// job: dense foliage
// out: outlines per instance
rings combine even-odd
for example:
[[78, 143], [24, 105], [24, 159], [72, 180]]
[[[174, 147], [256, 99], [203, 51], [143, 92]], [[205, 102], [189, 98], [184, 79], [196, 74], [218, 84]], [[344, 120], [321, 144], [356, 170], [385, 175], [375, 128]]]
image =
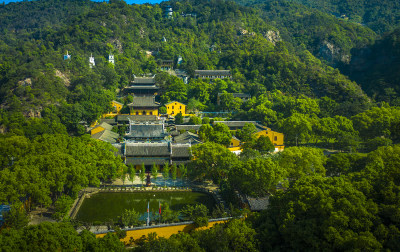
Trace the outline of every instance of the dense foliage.
[[[399, 25], [399, 12], [400, 6], [397, 1], [383, 0], [371, 0], [367, 1], [349, 0], [333, 0], [327, 1], [305, 0], [294, 0], [293, 2], [302, 4], [309, 7], [317, 9], [326, 13], [332, 14], [337, 17], [352, 22], [368, 26], [369, 27], [378, 33], [383, 33], [391, 30]], [[246, 5], [250, 5], [264, 1], [259, 0], [237, 0], [235, 1]]]
[[[278, 0], [280, 1], [259, 1], [251, 6], [260, 10], [260, 15], [273, 24], [279, 30], [279, 37], [275, 37], [275, 41], [281, 39], [284, 41], [290, 41], [296, 48], [292, 50], [303, 50], [304, 46], [316, 56], [334, 65], [341, 63], [345, 64], [349, 62], [352, 56], [351, 48], [361, 48], [373, 42], [376, 37], [375, 33], [367, 27], [343, 20], [324, 12], [320, 9], [313, 9], [292, 1]], [[274, 34], [266, 34], [266, 36], [270, 36]]]
[[399, 97], [400, 91], [399, 78], [400, 78], [398, 70], [400, 66], [399, 65], [400, 52], [399, 49], [399, 40], [400, 30], [398, 28], [392, 32], [387, 34], [380, 40], [368, 47], [353, 51], [353, 58], [348, 68], [343, 68], [343, 71], [360, 84], [365, 92], [378, 101], [388, 103], [395, 106], [400, 106], [400, 101]]
[[60, 135], [56, 134], [52, 135], [45, 134], [31, 140], [21, 136], [4, 137], [0, 139], [1, 144], [0, 167], [0, 202], [5, 203], [12, 203], [22, 199], [28, 199], [35, 205], [40, 205], [47, 206], [55, 202], [63, 195], [75, 198], [80, 189], [87, 186], [99, 186], [101, 182], [105, 182], [114, 178], [121, 172], [124, 165], [120, 157], [115, 156], [115, 150], [110, 144], [103, 142], [94, 140], [87, 136], [81, 137], [70, 137], [67, 135]]

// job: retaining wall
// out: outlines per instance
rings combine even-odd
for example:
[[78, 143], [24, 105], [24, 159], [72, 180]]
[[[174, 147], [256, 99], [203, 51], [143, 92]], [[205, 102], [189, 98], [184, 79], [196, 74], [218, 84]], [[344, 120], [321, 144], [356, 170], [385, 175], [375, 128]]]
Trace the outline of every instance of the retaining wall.
[[[172, 235], [181, 232], [189, 232], [195, 229], [198, 230], [203, 230], [208, 229], [217, 224], [225, 222], [231, 218], [221, 218], [219, 219], [213, 219], [209, 220], [209, 223], [207, 227], [195, 228], [193, 222], [189, 222], [177, 223], [166, 225], [160, 225], [148, 227], [140, 227], [129, 229], [125, 229], [128, 235], [124, 238], [120, 240], [126, 244], [124, 245], [130, 244], [132, 240], [138, 239], [144, 236], [147, 237], [148, 234], [153, 233], [157, 233], [157, 236], [161, 237], [168, 238]], [[99, 233], [95, 236], [98, 238], [104, 237], [108, 232], [115, 232], [112, 230], [104, 233]]]

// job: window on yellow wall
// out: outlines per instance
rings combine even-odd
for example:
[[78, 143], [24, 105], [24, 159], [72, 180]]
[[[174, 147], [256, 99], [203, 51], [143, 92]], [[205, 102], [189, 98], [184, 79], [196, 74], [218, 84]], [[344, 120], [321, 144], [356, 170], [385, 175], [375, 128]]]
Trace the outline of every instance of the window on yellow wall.
[[146, 115], [146, 111], [144, 111], [143, 110], [142, 115]]
[[153, 115], [153, 112], [150, 112], [150, 115]]
[[140, 112], [136, 111], [136, 115], [139, 115], [139, 113]]
[[276, 135], [274, 138], [274, 141], [277, 141], [278, 139]]
[[181, 109], [182, 107], [183, 106], [178, 107]]
[[174, 109], [174, 106], [172, 106], [172, 109]]

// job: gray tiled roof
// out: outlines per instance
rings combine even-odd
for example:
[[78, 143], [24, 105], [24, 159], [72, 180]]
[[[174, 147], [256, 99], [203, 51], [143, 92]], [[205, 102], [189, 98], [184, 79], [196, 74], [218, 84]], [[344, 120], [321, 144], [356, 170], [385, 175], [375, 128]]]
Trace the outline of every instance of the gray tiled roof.
[[154, 90], [158, 90], [159, 88], [155, 85], [132, 85], [134, 86], [130, 86], [125, 88], [126, 90], [129, 89], [135, 90], [136, 89], [143, 89]]
[[92, 138], [107, 142], [111, 143], [112, 144], [116, 143], [118, 138], [119, 138], [119, 134], [111, 131], [109, 130], [105, 130], [91, 136]]
[[201, 143], [201, 142], [198, 135], [190, 132], [184, 132], [184, 133], [174, 137], [174, 141], [177, 143], [191, 143], [193, 145]]
[[132, 103], [128, 104], [129, 107], [156, 107], [158, 108], [160, 106], [159, 103], [156, 103], [155, 100], [154, 96], [135, 96]]
[[175, 130], [171, 130], [169, 133], [170, 136], [175, 137], [180, 135], [179, 131]]
[[123, 103], [113, 100], [113, 102], [119, 104], [119, 105], [123, 105]]
[[[251, 98], [251, 95], [250, 94], [242, 93], [230, 93], [234, 96], [232, 97], [245, 98]], [[223, 94], [225, 93], [218, 93], [218, 97], [222, 95]]]
[[267, 196], [268, 197], [256, 198], [247, 197], [247, 201], [249, 205], [251, 211], [258, 211], [265, 210], [268, 208], [269, 202], [269, 197]]
[[230, 128], [243, 128], [247, 123], [251, 123], [255, 125], [257, 130], [260, 131], [268, 129], [264, 126], [260, 124], [255, 121], [214, 121], [214, 124], [218, 123], [222, 123], [226, 125]]
[[109, 124], [112, 125], [116, 125], [117, 123], [115, 119], [115, 118], [111, 119], [100, 119], [99, 122], [100, 124], [104, 122]]
[[178, 125], [174, 126], [177, 128], [175, 129], [179, 131], [182, 130], [193, 130], [198, 131], [202, 125], [200, 124], [198, 125]]
[[113, 126], [105, 122], [102, 122], [97, 126], [94, 128], [101, 127], [107, 130], [112, 130]]
[[118, 115], [116, 119], [119, 123], [128, 123], [130, 118], [131, 121], [144, 122], [149, 122], [162, 121], [155, 115]]
[[219, 76], [231, 76], [231, 74], [230, 70], [195, 70], [195, 75], [206, 76], [214, 76], [212, 75]]
[[162, 138], [166, 135], [164, 131], [163, 124], [133, 124], [131, 125], [130, 126], [130, 130], [129, 137], [138, 138]]
[[121, 143], [116, 143], [112, 144], [113, 147], [117, 149], [117, 151], [116, 155], [121, 156], [123, 155], [122, 151], [122, 147], [123, 147]]
[[142, 158], [151, 157], [163, 157], [184, 158], [190, 158], [190, 144], [181, 144], [159, 143], [125, 143], [125, 156], [130, 157], [138, 157]]
[[155, 157], [166, 156], [170, 156], [170, 151], [169, 144], [167, 143], [126, 143], [125, 148], [125, 154], [126, 156], [147, 157]]
[[171, 157], [176, 158], [180, 158], [184, 157], [189, 158], [190, 156], [190, 145], [188, 144], [172, 144], [172, 153]]
[[155, 82], [156, 82], [154, 77], [135, 77], [133, 81], [134, 84], [155, 84]]

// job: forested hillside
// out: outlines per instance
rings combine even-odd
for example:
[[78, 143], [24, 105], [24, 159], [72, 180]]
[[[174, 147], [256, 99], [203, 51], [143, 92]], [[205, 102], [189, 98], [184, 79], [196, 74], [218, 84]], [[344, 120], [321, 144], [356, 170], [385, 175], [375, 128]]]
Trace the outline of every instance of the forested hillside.
[[295, 0], [297, 1], [311, 7], [316, 8], [335, 15], [340, 16], [344, 15], [349, 18], [350, 21], [356, 22], [369, 27], [373, 30], [380, 34], [390, 31], [397, 27], [400, 22], [399, 16], [400, 4], [398, 1], [382, 0], [366, 0], [362, 1], [354, 0], [335, 0], [329, 1], [301, 0]]
[[352, 56], [350, 51], [354, 48], [362, 48], [372, 43], [375, 39], [377, 35], [373, 31], [366, 27], [341, 19], [317, 9], [310, 8], [293, 1], [280, 0], [278, 1], [256, 1], [252, 3], [247, 3], [252, 7], [260, 10], [260, 16], [266, 21], [274, 25], [279, 30], [282, 40], [289, 42], [295, 46], [294, 51], [300, 50], [304, 47], [316, 56], [324, 60], [332, 65], [348, 64]]
[[[152, 73], [158, 72], [156, 59], [174, 59], [181, 54], [185, 62], [180, 66], [190, 74], [196, 69], [231, 69], [235, 77], [229, 88], [214, 87], [207, 85], [202, 87], [215, 95], [225, 89], [238, 92], [249, 92], [255, 97], [267, 91], [282, 91], [288, 96], [304, 95], [314, 99], [326, 97], [344, 105], [337, 113], [345, 115], [352, 115], [368, 107], [369, 101], [356, 83], [350, 81], [338, 71], [320, 62], [305, 49], [293, 51], [288, 50], [291, 46], [286, 42], [278, 42], [275, 46], [264, 37], [266, 33], [275, 29], [271, 24], [262, 20], [255, 9], [241, 7], [231, 2], [218, 1], [172, 2], [172, 6], [176, 10], [174, 19], [164, 19], [162, 15], [162, 5], [132, 5], [112, 0], [110, 4], [103, 3], [95, 5], [90, 11], [77, 17], [63, 27], [37, 35], [35, 31], [30, 32], [32, 36], [40, 36], [29, 40], [24, 39], [25, 35], [21, 35], [5, 29], [0, 48], [1, 52], [0, 90], [3, 107], [9, 112], [14, 111], [34, 114], [45, 107], [50, 111], [58, 116], [70, 132], [78, 132], [76, 123], [82, 120], [91, 123], [102, 113], [109, 109], [108, 104], [116, 95], [115, 90], [127, 85], [133, 74]], [[193, 98], [212, 111], [217, 96], [195, 97], [196, 89], [203, 88], [194, 82], [186, 90], [179, 88], [183, 103]], [[105, 59], [111, 51], [117, 56], [115, 68], [108, 64]], [[89, 69], [87, 61], [92, 53], [96, 59], [96, 68]], [[68, 51], [72, 56], [71, 61], [63, 61], [63, 56]], [[197, 13], [197, 17], [182, 17], [181, 13]], [[145, 51], [153, 51], [155, 56], [149, 58], [145, 56]], [[255, 33], [251, 35], [240, 34], [241, 29]], [[34, 4], [45, 5], [47, 1], [39, 1]], [[167, 97], [166, 101], [176, 99], [176, 97]], [[216, 50], [210, 50], [210, 46], [215, 46]], [[164, 36], [168, 42], [161, 42]]]
[[77, 1], [48, 0], [39, 4], [31, 1], [26, 1], [18, 3], [11, 3], [6, 5], [4, 4], [0, 5], [0, 25], [3, 32], [9, 31], [21, 35], [25, 34], [27, 35], [34, 31], [40, 33], [46, 29], [55, 30], [67, 24], [75, 17], [87, 12], [95, 4], [87, 0]]
[[400, 92], [400, 56], [399, 43], [400, 29], [397, 29], [386, 35], [380, 40], [369, 47], [357, 50], [354, 50], [353, 58], [348, 68], [343, 68], [343, 71], [360, 84], [369, 95], [379, 101], [383, 101], [393, 105], [399, 106], [400, 104], [399, 96]]
[[[382, 34], [392, 30], [398, 26], [400, 21], [399, 16], [400, 3], [398, 1], [382, 0], [365, 0], [361, 1], [357, 0], [333, 0], [327, 1], [305, 0], [293, 0], [289, 2], [299, 3], [309, 7], [317, 9], [326, 13], [332, 14], [337, 17], [356, 23], [367, 26], [379, 34]], [[236, 0], [236, 2], [246, 5], [267, 2], [262, 0]]]

